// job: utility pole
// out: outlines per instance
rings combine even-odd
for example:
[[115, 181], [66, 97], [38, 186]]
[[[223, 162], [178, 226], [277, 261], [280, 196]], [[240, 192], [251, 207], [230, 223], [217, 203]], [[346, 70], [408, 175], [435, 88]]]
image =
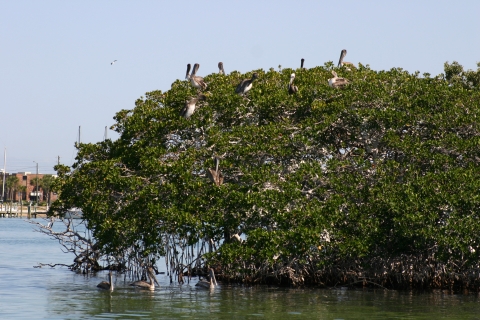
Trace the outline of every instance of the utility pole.
[[60, 156], [58, 156], [57, 161], [57, 165], [61, 164], [60, 163]]
[[6, 165], [6, 148], [5, 146], [4, 153], [4, 162], [3, 175], [2, 192], [1, 200], [3, 204], [4, 197], [5, 181]]
[[36, 207], [38, 207], [38, 162], [34, 161], [36, 164], [36, 194], [35, 192], [36, 198]]

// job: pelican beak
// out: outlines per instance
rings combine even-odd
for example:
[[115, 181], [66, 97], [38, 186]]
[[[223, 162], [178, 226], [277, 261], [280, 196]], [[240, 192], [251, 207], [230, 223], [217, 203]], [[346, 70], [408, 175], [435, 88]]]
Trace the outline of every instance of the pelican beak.
[[210, 274], [210, 275], [213, 279], [213, 281], [216, 287], [218, 285], [216, 280], [215, 273], [214, 274], [213, 269]]
[[159, 288], [160, 286], [160, 285], [154, 273], [153, 275], [152, 273], [154, 281], [158, 286]]

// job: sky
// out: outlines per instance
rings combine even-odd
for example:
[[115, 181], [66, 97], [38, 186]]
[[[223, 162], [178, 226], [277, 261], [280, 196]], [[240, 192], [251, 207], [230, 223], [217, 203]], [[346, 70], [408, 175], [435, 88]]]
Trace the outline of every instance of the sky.
[[[0, 0], [0, 148], [6, 151], [6, 172], [35, 172], [37, 162], [41, 173], [55, 173], [53, 166], [59, 161], [67, 166], [73, 164], [76, 153], [74, 144], [80, 134], [81, 141], [94, 143], [103, 140], [106, 128], [114, 124], [115, 113], [123, 109], [133, 109], [135, 100], [154, 90], [167, 91], [175, 80], [184, 78], [187, 63], [200, 63], [198, 75], [203, 76], [218, 71], [217, 64], [222, 60], [226, 72], [283, 67], [298, 68], [303, 57], [307, 68], [322, 65], [329, 61], [337, 62], [342, 49], [347, 49], [346, 61], [367, 65], [376, 70], [388, 70], [394, 67], [435, 75], [443, 73], [443, 63], [457, 61], [467, 69], [475, 69], [480, 61], [480, 0], [452, 1], [435, 0], [343, 1], [261, 1], [257, 0], [227, 1], [106, 1], [54, 1]], [[107, 136], [114, 139], [119, 136], [109, 129]], [[0, 158], [0, 168], [5, 166]]]

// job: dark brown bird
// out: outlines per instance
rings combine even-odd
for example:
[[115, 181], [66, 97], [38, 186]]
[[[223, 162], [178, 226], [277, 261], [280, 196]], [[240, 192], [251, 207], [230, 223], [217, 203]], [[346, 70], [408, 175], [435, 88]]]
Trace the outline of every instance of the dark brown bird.
[[185, 79], [190, 80], [190, 73], [189, 75], [191, 68], [191, 64], [187, 64], [187, 69]]
[[243, 95], [245, 95], [252, 87], [253, 81], [258, 78], [258, 74], [254, 72], [251, 79], [245, 79], [240, 82], [236, 88], [235, 92], [238, 94]]
[[199, 94], [197, 97], [193, 97], [188, 100], [185, 104], [180, 113], [180, 115], [186, 119], [187, 119], [192, 116], [195, 111], [197, 107], [197, 105], [196, 107], [198, 101], [205, 101], [207, 97], [203, 94]]
[[346, 66], [348, 65], [349, 66], [355, 67], [353, 63], [344, 61], [343, 60], [345, 57], [347, 53], [347, 50], [345, 49], [344, 48], [341, 52], [340, 58], [338, 63], [337, 67]]
[[218, 65], [219, 70], [219, 74], [224, 75], [225, 75], [225, 72], [223, 66], [223, 62], [219, 62]]

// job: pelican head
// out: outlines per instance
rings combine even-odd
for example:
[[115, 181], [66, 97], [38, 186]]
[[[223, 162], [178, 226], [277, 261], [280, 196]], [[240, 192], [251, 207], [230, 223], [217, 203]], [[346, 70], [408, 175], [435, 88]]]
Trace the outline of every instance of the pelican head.
[[210, 288], [217, 286], [218, 286], [218, 284], [216, 280], [213, 268], [210, 268], [209, 272], [210, 280]]
[[219, 70], [219, 74], [225, 75], [223, 74], [225, 74], [223, 66], [223, 62], [219, 62], [218, 65]]
[[288, 85], [288, 93], [291, 94], [296, 94], [294, 93], [298, 92], [298, 87], [294, 85], [293, 86], [293, 82], [295, 78], [295, 74], [293, 73], [292, 72], [290, 79], [290, 81]]
[[200, 66], [198, 63], [195, 63], [192, 71], [192, 76], [195, 76]]
[[341, 52], [341, 53], [337, 67], [338, 67], [342, 66], [343, 60], [347, 53], [347, 50], [345, 49], [344, 48]]
[[191, 68], [191, 64], [189, 64], [191, 63], [187, 64], [187, 69], [185, 79], [187, 79], [187, 81], [190, 77], [189, 73], [190, 73]]

